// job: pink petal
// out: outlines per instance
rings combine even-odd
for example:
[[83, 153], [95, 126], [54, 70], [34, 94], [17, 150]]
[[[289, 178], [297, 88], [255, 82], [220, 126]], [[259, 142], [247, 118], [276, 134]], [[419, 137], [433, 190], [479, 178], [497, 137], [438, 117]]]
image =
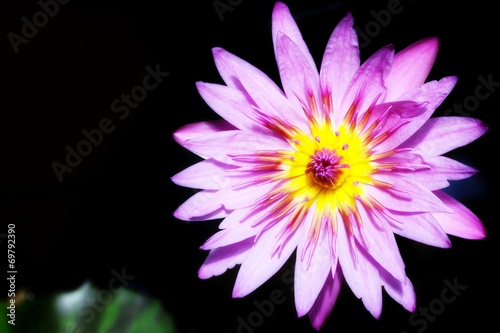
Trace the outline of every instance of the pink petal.
[[392, 231], [396, 234], [409, 239], [428, 245], [441, 248], [447, 248], [451, 247], [451, 241], [444, 230], [431, 213], [419, 213], [419, 214], [399, 212], [390, 212], [388, 211], [384, 213], [390, 217], [389, 222], [392, 227]]
[[431, 118], [411, 137], [402, 144], [401, 147], [410, 147], [419, 149], [423, 155], [436, 156], [446, 153], [454, 149], [468, 144], [483, 135], [489, 127], [481, 121], [477, 119], [465, 117], [455, 117], [449, 116], [447, 117], [439, 117]]
[[255, 201], [268, 194], [276, 185], [272, 183], [256, 186], [250, 186], [243, 188], [226, 187], [219, 190], [202, 190], [193, 195], [176, 209], [174, 216], [179, 219], [189, 221], [200, 221], [219, 218], [226, 217], [229, 211], [248, 207], [254, 204]]
[[380, 272], [380, 278], [385, 291], [397, 302], [403, 306], [406, 310], [411, 312], [415, 311], [416, 307], [416, 297], [413, 286], [411, 282], [407, 277], [402, 281], [397, 280], [393, 276], [382, 270]]
[[208, 134], [191, 140], [184, 141], [183, 147], [204, 158], [212, 158], [227, 164], [235, 164], [231, 156], [239, 154], [249, 154], [254, 153], [259, 150], [270, 150], [289, 149], [289, 144], [282, 140], [267, 136], [259, 135], [249, 132], [245, 132], [238, 130], [234, 130]]
[[478, 170], [474, 168], [452, 159], [445, 156], [436, 156], [432, 157], [425, 157], [424, 162], [432, 168], [430, 172], [441, 175], [445, 178], [449, 180], [459, 180], [467, 178], [472, 176], [478, 172]]
[[421, 166], [427, 166], [427, 168], [418, 168], [418, 165], [412, 165], [412, 163], [400, 163], [400, 166], [407, 167], [407, 169], [398, 170], [398, 173], [412, 179], [414, 181], [432, 191], [444, 188], [449, 186], [448, 180], [459, 180], [467, 178], [477, 173], [477, 169], [470, 167], [452, 159], [444, 156], [424, 157], [419, 155]]
[[226, 170], [232, 168], [232, 167], [212, 159], [210, 159], [201, 161], [190, 166], [170, 178], [176, 185], [198, 189], [218, 190], [222, 188], [228, 186], [228, 180], [226, 177]]
[[212, 50], [214, 61], [218, 71], [226, 85], [232, 89], [240, 90], [245, 93], [245, 89], [242, 87], [239, 76], [239, 71], [244, 71], [249, 72], [248, 76], [251, 76], [257, 80], [263, 81], [259, 84], [278, 92], [281, 91], [274, 81], [269, 78], [267, 74], [241, 58], [230, 52], [220, 47], [214, 47]]
[[308, 232], [310, 227], [313, 222], [313, 214], [308, 214], [307, 219], [303, 221], [304, 227], [298, 242], [295, 267], [294, 290], [295, 304], [298, 316], [301, 317], [308, 313], [315, 302], [326, 281], [328, 275], [330, 274], [332, 265], [337, 266], [337, 257], [331, 258], [332, 249], [330, 248], [331, 242], [327, 228], [323, 226], [310, 260], [309, 259], [309, 252], [306, 250], [308, 246], [312, 246], [311, 241], [308, 237]]
[[238, 243], [215, 249], [210, 251], [206, 259], [198, 271], [198, 275], [200, 279], [206, 279], [223, 274], [228, 269], [234, 268], [236, 264], [241, 264], [247, 255], [253, 244], [253, 238], [249, 238]]
[[277, 40], [280, 33], [287, 36], [297, 46], [307, 62], [310, 68], [316, 68], [315, 61], [310, 53], [299, 29], [287, 6], [282, 2], [277, 2], [275, 3], [272, 14], [272, 37], [276, 56]]
[[193, 123], [185, 125], [176, 130], [173, 134], [173, 138], [178, 144], [183, 145], [188, 140], [198, 138], [208, 134], [211, 134], [223, 131], [233, 130], [236, 128], [225, 120], [216, 120], [214, 121], [209, 121]]
[[342, 100], [341, 106], [335, 118], [337, 124], [341, 124], [346, 113], [353, 103], [357, 94], [362, 90], [361, 99], [359, 103], [358, 108], [361, 114], [365, 112], [377, 97], [384, 98], [386, 88], [384, 80], [389, 72], [394, 52], [392, 44], [382, 48], [376, 52], [365, 61], [357, 71], [348, 86], [345, 94]]
[[247, 208], [235, 210], [230, 213], [227, 217], [225, 217], [219, 225], [219, 229], [233, 228], [234, 227], [240, 224], [248, 213], [252, 210], [253, 210], [253, 207], [247, 207]]
[[353, 233], [359, 242], [365, 249], [370, 256], [381, 266], [397, 279], [402, 281], [405, 277], [405, 265], [399, 251], [394, 235], [389, 226], [386, 220], [381, 220], [382, 216], [376, 216], [363, 205], [357, 205], [361, 220], [360, 228], [353, 226]]
[[173, 214], [178, 219], [186, 221], [201, 221], [226, 217], [228, 213], [223, 207], [220, 198], [221, 193], [220, 191], [206, 190], [201, 190], [189, 198], [176, 209]]
[[397, 173], [401, 175], [409, 178], [413, 181], [419, 184], [427, 189], [431, 191], [444, 188], [449, 186], [448, 177], [449, 173], [445, 170], [435, 169], [433, 165], [425, 163], [425, 165], [422, 159], [422, 165], [414, 165], [410, 163], [406, 164], [403, 163], [397, 166]]
[[360, 298], [367, 309], [375, 318], [379, 318], [382, 310], [382, 294], [381, 283], [378, 272], [378, 266], [370, 256], [366, 252], [363, 247], [358, 244], [356, 240], [350, 241], [350, 236], [342, 223], [339, 223], [338, 230], [338, 240], [339, 261], [345, 280], [357, 298]]
[[315, 330], [319, 331], [324, 324], [326, 320], [330, 315], [336, 302], [339, 292], [340, 292], [343, 280], [343, 276], [340, 267], [336, 271], [335, 277], [332, 278], [332, 274], [329, 274], [325, 283], [314, 304], [308, 314], [310, 319], [311, 324]]
[[[267, 75], [257, 68], [242, 59], [227, 51], [221, 48], [214, 48], [213, 51], [216, 64], [219, 71], [229, 86], [240, 91], [246, 95], [248, 100], [245, 104], [250, 105], [258, 109], [262, 113], [287, 120], [293, 119], [294, 125], [304, 130], [308, 129], [308, 124], [301, 108], [297, 109], [285, 96], [282, 90]], [[256, 118], [250, 114], [255, 114], [255, 110], [251, 113], [246, 114], [253, 118]]]
[[310, 98], [315, 98], [316, 105], [320, 106], [319, 81], [319, 76], [317, 68], [310, 65], [298, 46], [287, 36], [278, 32], [276, 43], [276, 55], [277, 63], [283, 88], [288, 99], [293, 102], [298, 111], [302, 109], [301, 101], [309, 105]]
[[283, 218], [274, 225], [260, 234], [254, 245], [243, 262], [239, 270], [235, 283], [233, 291], [233, 298], [240, 298], [249, 294], [259, 287], [276, 273], [288, 259], [294, 250], [296, 249], [300, 227], [288, 240], [283, 246], [280, 253], [275, 253], [278, 240], [277, 235], [283, 227], [286, 222], [286, 218]]
[[435, 194], [425, 187], [409, 178], [394, 174], [386, 174], [378, 173], [373, 176], [374, 179], [393, 185], [395, 189], [377, 188], [379, 187], [369, 185], [365, 187], [367, 193], [384, 207], [395, 211], [412, 212], [451, 212], [449, 208], [438, 200]]
[[335, 28], [328, 41], [321, 64], [320, 79], [323, 92], [330, 93], [332, 97], [332, 103], [334, 112], [340, 108], [341, 101], [349, 83], [360, 66], [359, 50], [357, 36], [356, 32], [353, 28], [354, 20], [349, 12], [339, 23]]
[[200, 248], [204, 250], [212, 250], [223, 247], [232, 245], [242, 241], [246, 239], [254, 237], [258, 233], [259, 229], [254, 227], [249, 223], [241, 223], [239, 226], [234, 228], [221, 230], [209, 238]]
[[224, 223], [228, 226], [226, 228], [218, 232], [209, 238], [200, 248], [204, 250], [209, 250], [239, 242], [243, 240], [256, 235], [262, 227], [253, 225], [264, 216], [268, 214], [270, 209], [265, 209], [260, 211], [255, 214], [250, 214], [251, 207], [246, 209], [238, 209], [231, 213], [226, 219], [232, 219], [231, 223], [229, 220]]
[[261, 184], [257, 185], [251, 185], [244, 187], [229, 188], [225, 189], [223, 195], [222, 193], [220, 198], [223, 202], [224, 207], [228, 210], [240, 209], [254, 205], [258, 200], [264, 197], [277, 187], [280, 184], [274, 183]]
[[[385, 152], [394, 148], [401, 143], [394, 140], [399, 138], [397, 137], [393, 137], [391, 133], [399, 131], [404, 131], [405, 126], [411, 123], [412, 119], [417, 117], [426, 111], [427, 103], [420, 103], [409, 100], [378, 104], [374, 107], [366, 124], [363, 128], [368, 129], [372, 126], [375, 121], [380, 122], [376, 130], [379, 132], [371, 133], [372, 136], [389, 134], [388, 138], [376, 145], [370, 143], [370, 148], [375, 152]], [[358, 121], [362, 116], [363, 115], [358, 115]]]
[[262, 113], [282, 119], [289, 120], [293, 119], [293, 124], [298, 127], [305, 130], [308, 129], [308, 124], [304, 115], [301, 109], [297, 109], [286, 97], [283, 91], [263, 72], [242, 59], [221, 48], [214, 48], [213, 51], [215, 61], [218, 69], [227, 85], [243, 92], [247, 95], [250, 104]]
[[449, 94], [456, 84], [457, 78], [453, 76], [449, 77], [445, 77], [438, 81], [431, 81], [426, 83], [419, 87], [415, 88], [399, 97], [398, 100], [410, 100], [419, 103], [426, 103], [425, 108], [427, 109], [417, 116], [412, 118], [410, 123], [396, 130], [389, 139], [381, 143], [377, 148], [380, 151], [387, 151], [397, 147], [415, 133], [430, 117], [436, 109]]
[[387, 88], [388, 88], [385, 100], [390, 101], [395, 100], [405, 93], [423, 84], [432, 68], [438, 53], [439, 45], [439, 39], [435, 37], [429, 37], [416, 42], [396, 54], [393, 61], [391, 70], [386, 79]]
[[486, 230], [479, 218], [461, 203], [449, 195], [442, 191], [435, 191], [436, 196], [444, 202], [448, 206], [453, 209], [454, 213], [431, 213], [439, 223], [447, 234], [448, 234], [466, 239], [482, 239], [486, 237]]
[[223, 85], [201, 82], [197, 82], [196, 85], [199, 93], [209, 107], [224, 119], [236, 127], [242, 130], [257, 131], [269, 134], [269, 131], [260, 124], [252, 119], [255, 119], [255, 110], [251, 106], [251, 100], [243, 93], [236, 89]]
[[398, 117], [398, 120], [404, 119], [413, 118], [420, 115], [425, 112], [427, 103], [417, 102], [409, 100], [405, 100], [403, 101], [397, 101], [377, 104], [373, 109], [371, 115], [368, 119], [367, 124], [365, 127], [370, 125], [379, 118], [383, 119], [381, 125], [386, 126], [382, 123], [386, 122], [385, 118], [381, 118], [385, 115], [387, 117], [394, 115]]
[[420, 170], [416, 171], [400, 172], [410, 178], [417, 183], [418, 183], [427, 189], [433, 191], [445, 188], [449, 186], [450, 184], [447, 179], [446, 176], [441, 173], [436, 172], [432, 170]]

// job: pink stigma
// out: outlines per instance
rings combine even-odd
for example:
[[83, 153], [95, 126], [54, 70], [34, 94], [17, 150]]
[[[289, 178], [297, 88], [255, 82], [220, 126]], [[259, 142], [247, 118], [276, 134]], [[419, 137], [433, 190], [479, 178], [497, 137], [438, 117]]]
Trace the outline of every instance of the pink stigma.
[[314, 154], [310, 156], [310, 161], [307, 165], [306, 174], [311, 174], [315, 182], [320, 185], [332, 189], [336, 187], [336, 183], [342, 173], [342, 168], [348, 168], [349, 165], [340, 163], [342, 156], [337, 155], [336, 151], [324, 147], [320, 150], [316, 150]]

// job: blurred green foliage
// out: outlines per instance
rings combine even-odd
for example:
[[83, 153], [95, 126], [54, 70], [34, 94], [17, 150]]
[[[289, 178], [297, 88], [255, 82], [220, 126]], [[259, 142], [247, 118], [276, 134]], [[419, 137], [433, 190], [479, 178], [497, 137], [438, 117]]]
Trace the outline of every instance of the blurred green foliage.
[[112, 290], [106, 289], [98, 289], [89, 282], [85, 282], [78, 289], [68, 292], [55, 293], [41, 297], [36, 297], [21, 290], [16, 294], [15, 321], [11, 321], [13, 318], [8, 307], [11, 300], [3, 300], [0, 321], [0, 333], [138, 333], [177, 333], [173, 318], [169, 313], [165, 311], [160, 301], [138, 292], [124, 287]]

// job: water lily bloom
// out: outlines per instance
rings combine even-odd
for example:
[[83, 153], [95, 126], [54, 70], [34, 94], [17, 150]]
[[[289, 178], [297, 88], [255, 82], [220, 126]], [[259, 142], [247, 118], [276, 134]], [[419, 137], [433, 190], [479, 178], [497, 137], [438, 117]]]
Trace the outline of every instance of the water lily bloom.
[[486, 235], [484, 226], [475, 214], [444, 191], [450, 182], [473, 176], [478, 170], [443, 155], [484, 135], [488, 127], [477, 119], [465, 117], [430, 117], [456, 85], [457, 77], [451, 76], [426, 82], [437, 55], [439, 42], [435, 37], [424, 38], [396, 53], [393, 45], [383, 47], [361, 63], [357, 37], [350, 12], [338, 23], [327, 43], [319, 70], [287, 6], [278, 1], [272, 11], [272, 37], [281, 86], [251, 64], [218, 46], [213, 49], [214, 60], [224, 84], [197, 82], [196, 86], [202, 99], [223, 119], [189, 124], [175, 131], [174, 140], [199, 157], [199, 161], [173, 176], [172, 181], [177, 185], [199, 190], [175, 210], [174, 217], [187, 221], [221, 220], [218, 231], [200, 247], [210, 252], [199, 270], [199, 278], [207, 280], [239, 265], [232, 297], [239, 298], [250, 294], [270, 278], [294, 255], [294, 301], [298, 317], [308, 315], [313, 327], [319, 330], [332, 311], [341, 287], [348, 286], [375, 318], [380, 317], [384, 292], [410, 312], [416, 309], [416, 298], [412, 284], [405, 272], [405, 265], [398, 248], [396, 237], [403, 237], [435, 247], [446, 248], [451, 246], [449, 235], [467, 239], [482, 239]]

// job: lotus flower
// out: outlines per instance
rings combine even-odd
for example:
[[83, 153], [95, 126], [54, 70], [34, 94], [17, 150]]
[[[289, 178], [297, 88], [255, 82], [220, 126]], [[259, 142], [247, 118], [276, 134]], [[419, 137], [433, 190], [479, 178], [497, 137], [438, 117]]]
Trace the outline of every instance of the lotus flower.
[[272, 11], [272, 39], [281, 81], [281, 87], [260, 70], [233, 54], [219, 47], [213, 49], [215, 64], [225, 84], [196, 82], [201, 98], [223, 119], [185, 125], [173, 133], [175, 141], [199, 157], [199, 161], [174, 175], [171, 180], [177, 185], [199, 190], [175, 210], [174, 217], [187, 222], [222, 219], [218, 231], [200, 247], [210, 252], [199, 270], [199, 278], [208, 279], [240, 264], [232, 295], [237, 298], [249, 295], [277, 272], [290, 257], [294, 254], [294, 300], [298, 318], [308, 314], [312, 326], [319, 330], [331, 313], [340, 289], [347, 285], [376, 319], [381, 315], [383, 291], [410, 312], [416, 309], [416, 296], [397, 245], [396, 237], [403, 237], [435, 247], [446, 248], [451, 246], [449, 235], [467, 239], [482, 239], [486, 235], [484, 226], [475, 214], [443, 190], [452, 181], [473, 176], [478, 170], [442, 155], [474, 141], [486, 132], [487, 126], [477, 119], [462, 117], [430, 117], [456, 85], [457, 77], [448, 75], [440, 80], [425, 82], [438, 53], [439, 40], [434, 37], [424, 38], [396, 53], [393, 44], [382, 47], [362, 63], [352, 15], [348, 13], [337, 25], [327, 43], [319, 71], [287, 6], [278, 1]]

